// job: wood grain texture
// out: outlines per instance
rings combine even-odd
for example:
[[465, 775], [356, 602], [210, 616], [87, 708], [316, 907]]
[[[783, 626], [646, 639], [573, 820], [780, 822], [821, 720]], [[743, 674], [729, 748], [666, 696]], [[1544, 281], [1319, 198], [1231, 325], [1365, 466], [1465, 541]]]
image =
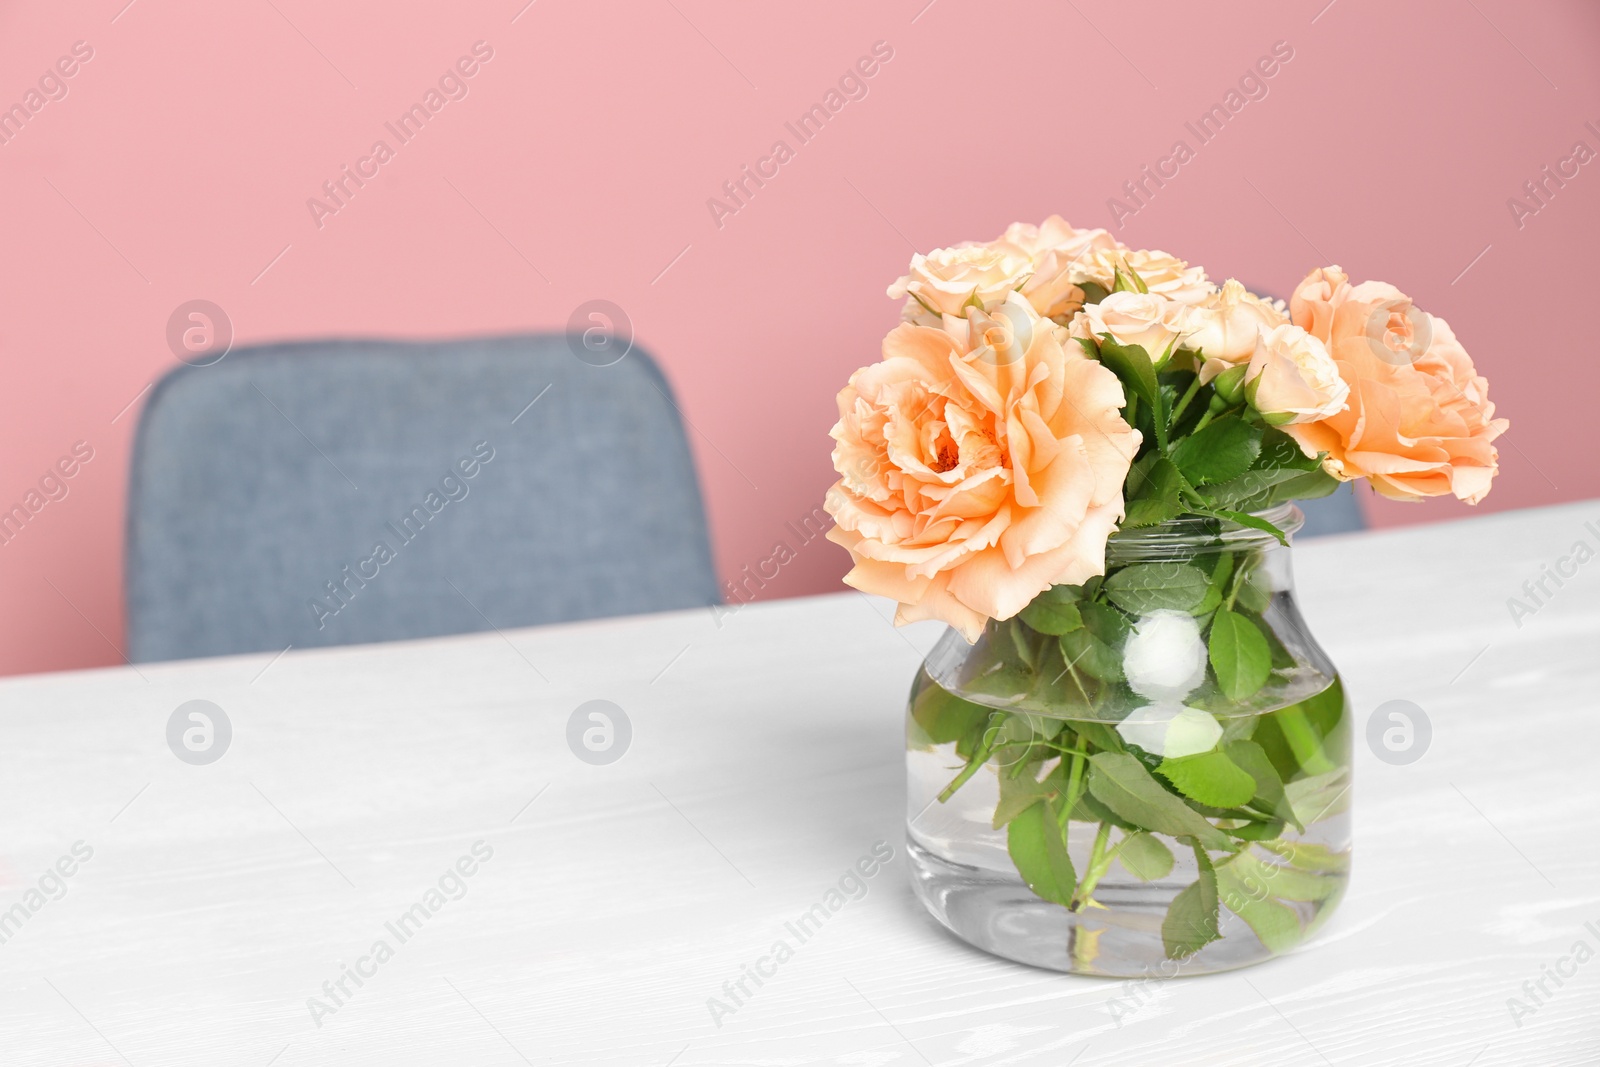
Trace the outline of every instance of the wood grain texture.
[[[0, 946], [0, 1062], [7, 1064], [437, 1064], [800, 1065], [1395, 1065], [1437, 1067], [1600, 1064], [1600, 960], [1586, 962], [1517, 1026], [1506, 1005], [1581, 940], [1600, 951], [1600, 775], [1600, 562], [1591, 562], [1518, 628], [1505, 601], [1600, 522], [1600, 504], [1591, 503], [1303, 544], [1295, 555], [1304, 613], [1345, 676], [1356, 710], [1356, 862], [1352, 891], [1323, 937], [1292, 955], [1244, 972], [1163, 983], [1105, 982], [1031, 970], [980, 954], [942, 932], [910, 896], [903, 854], [902, 713], [908, 681], [939, 627], [891, 628], [888, 605], [853, 593], [745, 607], [719, 621], [706, 611], [369, 647], [122, 668], [0, 681], [0, 911], [10, 907], [80, 840], [94, 855]], [[718, 1027], [706, 1003], [743, 972], [879, 840], [894, 846], [895, 858]], [[235, 728], [229, 752], [213, 766], [187, 766], [166, 749], [165, 722], [179, 703], [202, 697], [222, 706]], [[1371, 711], [1397, 697], [1420, 704], [1434, 726], [1429, 752], [1409, 767], [1380, 763], [1361, 740]], [[608, 767], [580, 763], [565, 744], [568, 715], [591, 698], [621, 705], [634, 726], [631, 750]], [[385, 930], [479, 840], [494, 853], [403, 945]], [[314, 1024], [306, 1002], [383, 937], [398, 947], [335, 1013]]]

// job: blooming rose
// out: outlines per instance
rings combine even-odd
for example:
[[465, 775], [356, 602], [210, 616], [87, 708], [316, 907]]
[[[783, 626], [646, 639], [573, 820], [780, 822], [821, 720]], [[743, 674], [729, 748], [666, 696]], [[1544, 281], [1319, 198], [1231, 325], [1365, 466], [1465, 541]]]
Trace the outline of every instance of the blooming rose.
[[1032, 274], [1020, 290], [1039, 314], [1064, 324], [1083, 304], [1084, 292], [1073, 280], [1073, 272], [1080, 260], [1096, 249], [1113, 251], [1124, 247], [1104, 229], [1077, 230], [1059, 215], [1052, 215], [1039, 225], [1015, 223], [990, 244], [1026, 256], [1032, 264]]
[[1253, 407], [1275, 425], [1310, 422], [1328, 418], [1344, 410], [1350, 390], [1322, 342], [1297, 325], [1283, 324], [1260, 333], [1245, 375], [1245, 394]]
[[1070, 332], [1072, 337], [1098, 340], [1108, 332], [1120, 345], [1141, 345], [1153, 361], [1160, 361], [1172, 343], [1185, 335], [1189, 328], [1189, 307], [1153, 293], [1145, 294], [1125, 290], [1111, 293], [1099, 302], [1085, 306], [1072, 321]]
[[992, 316], [975, 309], [945, 330], [904, 322], [885, 337], [882, 361], [857, 371], [839, 395], [833, 461], [841, 477], [828, 494], [826, 507], [837, 523], [827, 536], [849, 550], [855, 565], [845, 579], [850, 586], [899, 601], [896, 623], [935, 618], [948, 622], [973, 642], [990, 618], [1009, 619], [1052, 584], [1078, 584], [1103, 571], [1106, 540], [1123, 514], [1122, 486], [1141, 437], [1120, 418], [1125, 395], [1115, 375], [1065, 339], [1065, 331], [1037, 315], [1021, 294], [1012, 294]]
[[1392, 285], [1370, 282], [1351, 287], [1342, 269], [1335, 266], [1315, 270], [1298, 286], [1290, 304], [1292, 320], [1324, 343], [1350, 390], [1347, 409], [1320, 420], [1295, 424], [1287, 428], [1309, 455], [1326, 451], [1325, 469], [1343, 481], [1366, 476], [1379, 494], [1402, 500], [1449, 494], [1473, 504], [1485, 497], [1498, 468], [1494, 440], [1509, 427], [1506, 419], [1494, 419], [1494, 406], [1487, 398], [1487, 385], [1445, 321], [1420, 310]]
[[1184, 304], [1197, 305], [1205, 301], [1216, 289], [1199, 266], [1192, 266], [1160, 250], [1134, 250], [1119, 246], [1115, 248], [1093, 247], [1072, 270], [1073, 281], [1077, 282], [1092, 281], [1109, 290], [1114, 287], [1116, 269], [1124, 265], [1138, 274], [1150, 292]]
[[1233, 366], [1247, 362], [1255, 353], [1259, 336], [1264, 331], [1287, 322], [1287, 316], [1277, 306], [1249, 292], [1236, 279], [1228, 279], [1219, 291], [1191, 310], [1189, 317], [1190, 330], [1183, 343], [1185, 348], [1200, 353], [1203, 361], [1199, 373], [1202, 385]]
[[995, 245], [969, 243], [951, 248], [939, 249], [927, 255], [914, 255], [907, 275], [897, 280], [887, 291], [891, 298], [909, 297], [903, 311], [905, 320], [935, 326], [942, 315], [962, 316], [964, 306], [975, 299], [986, 307], [998, 303], [1029, 278], [1033, 268], [1029, 258], [1019, 251]]

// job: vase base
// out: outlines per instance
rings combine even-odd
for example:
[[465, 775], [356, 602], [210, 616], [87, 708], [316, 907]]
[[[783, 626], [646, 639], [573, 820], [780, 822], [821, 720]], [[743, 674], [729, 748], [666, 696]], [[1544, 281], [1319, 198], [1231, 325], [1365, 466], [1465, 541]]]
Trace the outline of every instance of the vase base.
[[1161, 930], [1169, 905], [1183, 885], [1155, 883], [1103, 884], [1094, 893], [1102, 907], [1075, 913], [1036, 896], [1015, 876], [945, 860], [908, 835], [907, 844], [914, 890], [932, 915], [960, 938], [992, 954], [1024, 964], [1062, 972], [1124, 979], [1164, 978], [1215, 973], [1249, 966], [1277, 956], [1243, 922], [1223, 911], [1222, 938], [1182, 960], [1167, 957]]

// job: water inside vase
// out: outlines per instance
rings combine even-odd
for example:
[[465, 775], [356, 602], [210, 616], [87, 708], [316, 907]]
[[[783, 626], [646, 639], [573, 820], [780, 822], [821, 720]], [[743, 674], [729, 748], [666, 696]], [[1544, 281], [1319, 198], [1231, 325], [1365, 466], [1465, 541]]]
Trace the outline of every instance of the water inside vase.
[[[1030, 744], [999, 744], [975, 767], [973, 733], [945, 740], [962, 723], [920, 721], [918, 708], [962, 707], [991, 734], [1024, 711], [976, 693], [947, 691], [923, 669], [916, 680], [908, 726], [908, 834], [915, 889], [936, 918], [966, 940], [1004, 957], [1056, 970], [1132, 978], [1199, 974], [1245, 966], [1289, 950], [1313, 935], [1337, 903], [1348, 881], [1350, 834], [1349, 708], [1336, 675], [1314, 692], [1220, 720], [1223, 732], [1214, 750], [1266, 757], [1282, 786], [1282, 805], [1270, 812], [1260, 796], [1235, 809], [1199, 807], [1218, 834], [1201, 844], [1195, 837], [1145, 829], [1120, 818], [1085, 787], [1069, 812], [1060, 807], [1068, 790], [1067, 760], [1120, 750], [1136, 759], [1157, 785], [1184, 799], [1162, 772], [1162, 759], [1139, 746], [1146, 736], [1126, 723], [1062, 718], [1045, 727], [1055, 734], [1041, 739], [1037, 716], [1029, 719]], [[1010, 837], [1018, 810], [1035, 804], [1065, 828], [1064, 841], [1079, 892], [1066, 904], [1037, 894], [1021, 877]], [[1186, 944], [1180, 919], [1197, 898], [1204, 907], [1214, 893], [1215, 930]], [[1139, 775], [1139, 769], [1123, 760], [1107, 763]]]

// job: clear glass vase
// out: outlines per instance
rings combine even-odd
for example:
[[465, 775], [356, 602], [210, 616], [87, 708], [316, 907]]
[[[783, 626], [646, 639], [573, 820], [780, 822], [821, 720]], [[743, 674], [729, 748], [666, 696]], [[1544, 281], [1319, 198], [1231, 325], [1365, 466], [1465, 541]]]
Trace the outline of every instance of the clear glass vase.
[[[952, 629], [929, 654], [913, 684], [907, 717], [908, 843], [916, 892], [936, 918], [960, 937], [999, 956], [1050, 969], [1105, 976], [1150, 977], [1209, 973], [1253, 964], [1285, 952], [1316, 932], [1340, 900], [1349, 876], [1350, 728], [1348, 706], [1335, 669], [1310, 634], [1294, 600], [1289, 549], [1270, 532], [1213, 519], [1188, 518], [1115, 534], [1108, 545], [1105, 575], [1081, 586], [1054, 586], [1012, 620], [992, 621], [972, 646]], [[1258, 516], [1291, 535], [1301, 524], [1299, 509], [1286, 505]]]

